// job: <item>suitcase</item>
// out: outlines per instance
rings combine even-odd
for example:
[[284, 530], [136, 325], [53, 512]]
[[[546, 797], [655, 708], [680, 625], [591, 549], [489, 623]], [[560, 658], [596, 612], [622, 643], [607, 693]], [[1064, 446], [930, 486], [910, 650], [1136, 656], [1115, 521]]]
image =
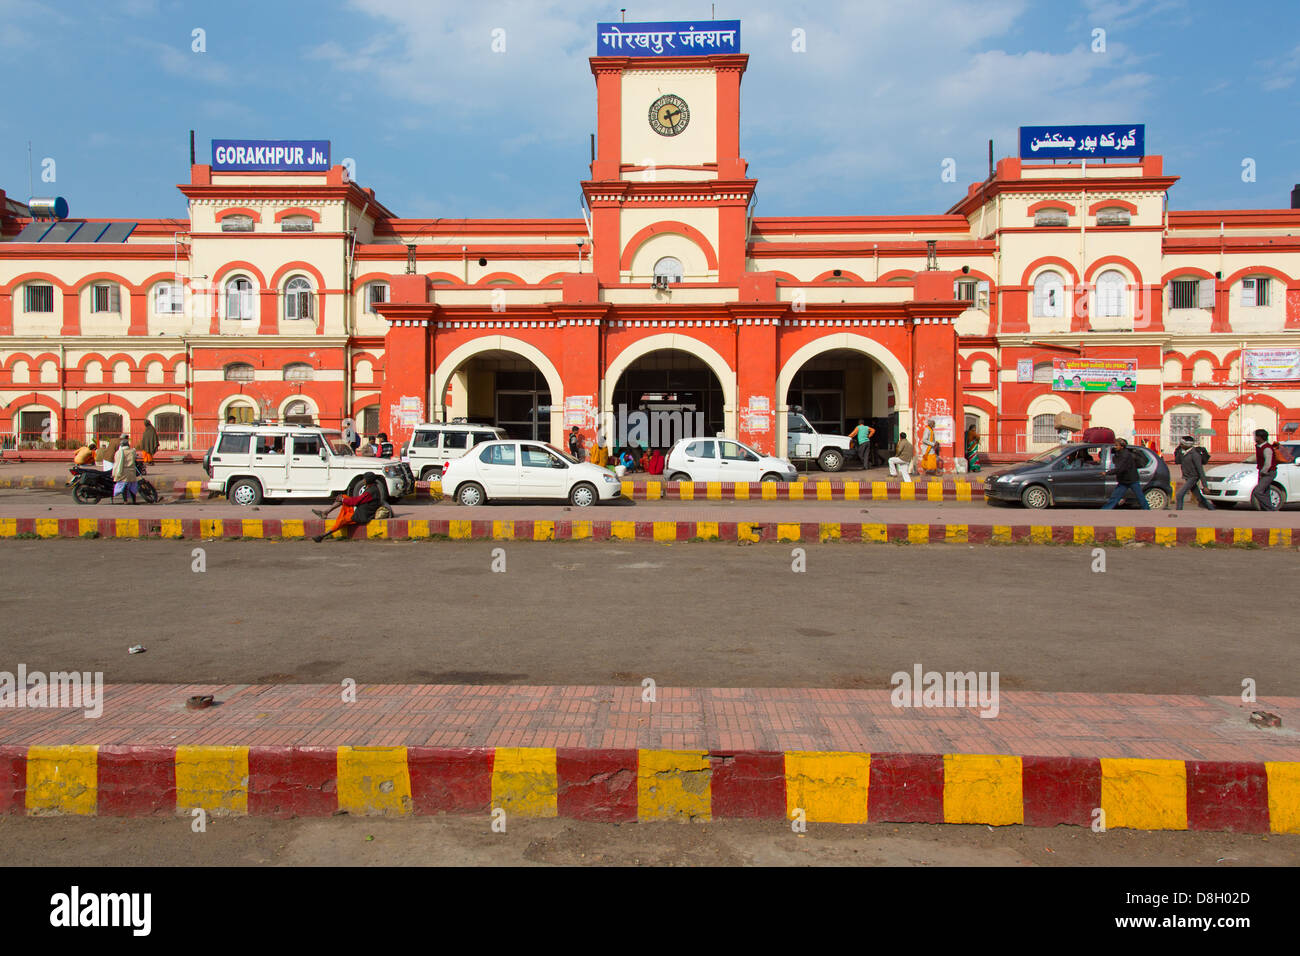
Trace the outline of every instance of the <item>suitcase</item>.
[[1103, 427], [1091, 427], [1083, 431], [1082, 441], [1086, 443], [1094, 443], [1113, 442], [1116, 437], [1112, 429]]

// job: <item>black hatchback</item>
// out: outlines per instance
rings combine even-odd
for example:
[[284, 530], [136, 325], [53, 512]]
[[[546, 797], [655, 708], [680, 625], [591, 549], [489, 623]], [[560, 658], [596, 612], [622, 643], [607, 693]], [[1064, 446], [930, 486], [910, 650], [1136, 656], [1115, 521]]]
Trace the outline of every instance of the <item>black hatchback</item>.
[[[1117, 486], [1116, 476], [1105, 474], [1110, 467], [1112, 447], [1110, 443], [1072, 443], [1057, 446], [1040, 453], [1023, 463], [985, 479], [985, 499], [990, 502], [1020, 502], [1030, 508], [1040, 509], [1055, 505], [1102, 506]], [[1149, 507], [1154, 510], [1166, 508], [1172, 499], [1169, 468], [1166, 463], [1151, 450], [1140, 446], [1129, 446], [1140, 462], [1139, 479]], [[1125, 504], [1136, 507], [1129, 495]]]

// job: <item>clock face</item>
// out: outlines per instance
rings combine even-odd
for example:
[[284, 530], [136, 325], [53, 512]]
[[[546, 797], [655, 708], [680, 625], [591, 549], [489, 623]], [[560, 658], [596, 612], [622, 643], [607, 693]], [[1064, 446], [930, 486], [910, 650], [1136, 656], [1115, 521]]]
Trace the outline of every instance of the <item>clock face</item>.
[[649, 110], [649, 122], [652, 129], [657, 133], [664, 136], [675, 136], [684, 131], [689, 123], [690, 116], [688, 104], [679, 96], [672, 94], [664, 94], [654, 101]]

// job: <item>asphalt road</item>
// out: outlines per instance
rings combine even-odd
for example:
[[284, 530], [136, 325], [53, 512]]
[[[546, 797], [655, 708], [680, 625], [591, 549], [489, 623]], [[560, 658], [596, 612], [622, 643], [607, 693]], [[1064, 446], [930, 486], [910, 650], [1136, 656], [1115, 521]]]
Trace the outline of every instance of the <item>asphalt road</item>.
[[[209, 542], [202, 545], [207, 570], [192, 571], [194, 542], [14, 540], [0, 543], [0, 669], [103, 670], [107, 682], [333, 682], [595, 684], [653, 679], [672, 686], [888, 688], [890, 674], [919, 662], [927, 669], [999, 671], [1002, 690], [1238, 695], [1243, 677], [1255, 678], [1260, 696], [1300, 696], [1300, 656], [1292, 602], [1297, 555], [1291, 550], [1197, 550], [1131, 546], [1106, 551], [1106, 572], [1094, 572], [1091, 548], [808, 545], [806, 573], [793, 573], [787, 545], [523, 543], [505, 545], [506, 572], [490, 571], [497, 543]], [[140, 642], [148, 653], [128, 656], [127, 646]]]
[[616, 824], [553, 819], [509, 821], [506, 833], [491, 833], [487, 816], [441, 816], [399, 820], [369, 819], [341, 816], [325, 819], [210, 819], [206, 832], [193, 834], [189, 817], [171, 819], [55, 818], [0, 817], [0, 840], [6, 848], [0, 864], [12, 866], [624, 866], [1196, 866], [1223, 869], [1245, 866], [1294, 866], [1300, 836], [1115, 830], [1099, 833], [1080, 827], [1036, 828], [909, 824], [834, 825], [809, 824], [807, 834], [797, 834], [781, 821], [720, 821], [683, 825], [675, 823]]

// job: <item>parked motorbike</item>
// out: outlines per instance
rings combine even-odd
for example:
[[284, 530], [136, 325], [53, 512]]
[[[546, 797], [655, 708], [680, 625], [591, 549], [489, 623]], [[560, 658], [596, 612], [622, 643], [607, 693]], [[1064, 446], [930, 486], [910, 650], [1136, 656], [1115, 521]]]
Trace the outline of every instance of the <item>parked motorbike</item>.
[[[113, 499], [114, 483], [111, 471], [79, 466], [75, 466], [70, 469], [73, 479], [73, 499], [81, 504], [97, 503], [104, 498]], [[153, 484], [145, 478], [147, 470], [143, 462], [137, 461], [135, 466], [139, 496], [145, 502], [151, 504], [159, 502], [159, 495]]]

